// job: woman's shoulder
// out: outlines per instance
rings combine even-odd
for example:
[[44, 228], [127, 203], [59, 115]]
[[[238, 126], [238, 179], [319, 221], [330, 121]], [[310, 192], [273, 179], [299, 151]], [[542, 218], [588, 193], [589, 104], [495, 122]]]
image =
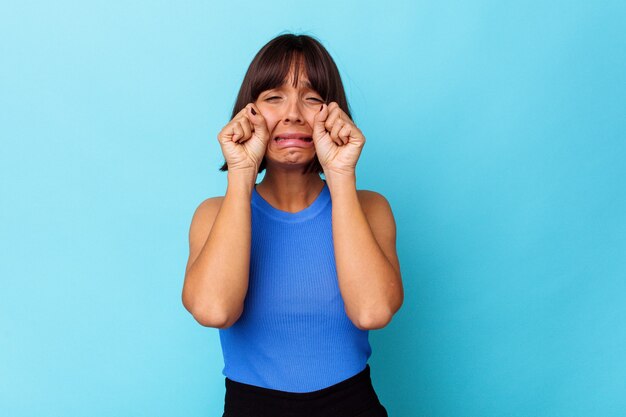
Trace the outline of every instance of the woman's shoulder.
[[209, 197], [204, 199], [198, 206], [196, 210], [197, 211], [212, 211], [219, 208], [224, 200], [225, 196], [216, 196], [212, 197]]
[[214, 197], [209, 197], [205, 199], [199, 204], [198, 208], [202, 207], [203, 208], [208, 208], [216, 206], [221, 206], [222, 203], [225, 197], [226, 196], [212, 196]]
[[192, 227], [197, 226], [204, 228], [208, 226], [211, 226], [215, 219], [224, 199], [224, 196], [216, 196], [207, 198], [200, 202], [200, 203], [195, 210], [192, 220]]
[[369, 190], [357, 190], [357, 194], [361, 205], [365, 213], [379, 211], [382, 209], [389, 208], [390, 210], [390, 205], [387, 199], [380, 193], [375, 191]]
[[395, 220], [390, 203], [381, 193], [369, 190], [357, 190], [359, 201], [369, 224], [372, 228], [376, 235], [380, 232], [387, 234], [395, 235]]

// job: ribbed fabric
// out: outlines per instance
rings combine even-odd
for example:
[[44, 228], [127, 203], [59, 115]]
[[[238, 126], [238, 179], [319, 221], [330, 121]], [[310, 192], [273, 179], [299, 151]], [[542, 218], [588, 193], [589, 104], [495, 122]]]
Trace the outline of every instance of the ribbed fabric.
[[223, 374], [233, 381], [288, 392], [310, 392], [328, 387], [351, 377], [363, 371], [371, 354], [367, 331], [358, 329], [346, 315], [338, 284], [332, 235], [330, 192], [326, 184], [311, 206], [295, 213], [286, 212], [273, 207], [259, 195], [255, 187], [251, 199], [252, 227], [249, 284], [242, 315], [237, 322], [227, 329], [218, 329], [224, 360]]

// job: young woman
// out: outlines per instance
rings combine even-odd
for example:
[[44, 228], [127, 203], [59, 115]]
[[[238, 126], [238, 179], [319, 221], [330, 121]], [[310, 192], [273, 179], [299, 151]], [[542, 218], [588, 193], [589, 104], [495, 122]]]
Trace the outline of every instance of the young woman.
[[[247, 70], [230, 120], [217, 135], [226, 162], [220, 169], [227, 172], [228, 180], [226, 195], [204, 200], [195, 211], [189, 231], [190, 250], [182, 296], [184, 306], [201, 325], [218, 328], [225, 364], [224, 371], [226, 388], [224, 417], [337, 416], [388, 416], [372, 386], [368, 362], [371, 352], [367, 331], [386, 326], [403, 303], [403, 290], [399, 263], [395, 246], [396, 233], [394, 217], [387, 201], [380, 193], [356, 189], [355, 167], [366, 139], [352, 120], [338, 69], [326, 49], [311, 36], [287, 34], [274, 38], [259, 51]], [[265, 177], [256, 184], [257, 175], [265, 169]]]

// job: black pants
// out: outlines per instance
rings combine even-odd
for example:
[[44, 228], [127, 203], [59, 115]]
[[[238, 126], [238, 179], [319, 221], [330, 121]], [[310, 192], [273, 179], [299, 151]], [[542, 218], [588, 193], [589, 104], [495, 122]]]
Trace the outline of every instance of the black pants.
[[265, 388], [237, 382], [226, 377], [225, 381], [226, 389], [224, 413], [222, 417], [388, 417], [387, 411], [379, 401], [371, 382], [369, 363], [365, 369], [354, 376], [329, 387], [316, 391], [304, 393], [293, 393]]

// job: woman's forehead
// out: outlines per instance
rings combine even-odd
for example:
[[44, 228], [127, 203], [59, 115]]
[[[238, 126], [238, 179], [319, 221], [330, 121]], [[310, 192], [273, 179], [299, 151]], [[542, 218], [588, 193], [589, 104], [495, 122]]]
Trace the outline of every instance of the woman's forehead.
[[292, 86], [297, 88], [308, 89], [313, 89], [312, 85], [311, 84], [308, 79], [304, 79], [300, 78], [298, 81], [298, 85], [294, 86], [292, 80], [286, 80], [279, 86], [276, 88], [284, 88], [287, 86]]
[[297, 78], [298, 86], [294, 85], [294, 81], [295, 81], [294, 77], [295, 73], [293, 66], [285, 77], [281, 86], [287, 84], [293, 85], [293, 86], [297, 87], [312, 88], [307, 74], [305, 70], [301, 67]]
[[304, 90], [310, 90], [315, 91], [315, 90], [306, 76], [301, 75], [298, 79], [298, 83], [297, 86], [294, 86], [292, 77], [286, 77], [282, 84], [276, 86], [267, 90], [267, 91], [274, 90], [282, 90], [286, 89], [293, 88]]

